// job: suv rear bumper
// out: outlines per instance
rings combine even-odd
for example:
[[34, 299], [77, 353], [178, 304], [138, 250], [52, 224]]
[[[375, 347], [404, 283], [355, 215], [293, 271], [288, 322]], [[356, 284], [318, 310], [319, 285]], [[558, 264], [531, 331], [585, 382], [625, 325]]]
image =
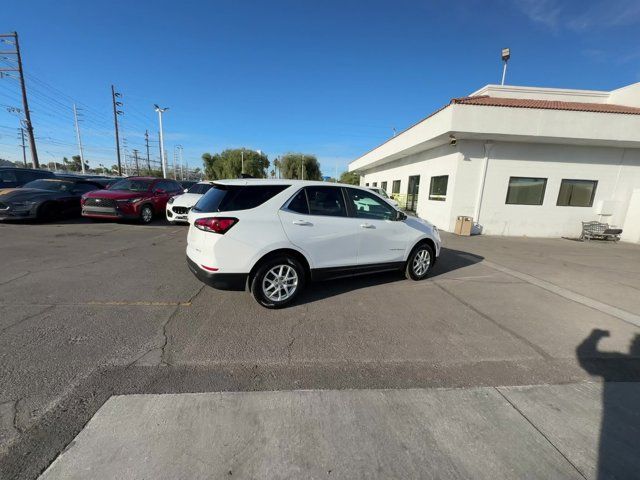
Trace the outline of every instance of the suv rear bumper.
[[240, 273], [224, 273], [208, 272], [199, 267], [196, 263], [187, 256], [186, 257], [188, 266], [192, 273], [203, 283], [217, 289], [224, 290], [231, 290], [242, 291], [246, 290], [246, 285], [248, 274]]

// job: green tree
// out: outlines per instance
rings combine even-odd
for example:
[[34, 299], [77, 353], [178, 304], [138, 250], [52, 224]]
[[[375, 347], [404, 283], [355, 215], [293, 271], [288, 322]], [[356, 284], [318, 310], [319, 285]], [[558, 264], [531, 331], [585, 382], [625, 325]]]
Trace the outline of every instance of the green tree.
[[359, 185], [360, 183], [360, 175], [355, 172], [351, 172], [345, 171], [340, 176], [340, 183], [342, 183], [354, 185]]
[[[282, 177], [289, 179], [302, 179], [302, 173], [304, 174], [304, 180], [322, 180], [322, 176], [319, 163], [316, 157], [313, 155], [298, 153], [288, 153], [280, 158], [279, 165]], [[304, 167], [304, 171], [302, 172], [302, 164]]]
[[[266, 154], [248, 149], [242, 148], [240, 149], [228, 149], [218, 154], [203, 153], [202, 157], [206, 178], [210, 180], [233, 178], [239, 178], [242, 172], [257, 178], [266, 178], [268, 168], [270, 163]], [[241, 169], [244, 163], [244, 171]]]
[[[79, 155], [73, 155], [70, 161], [67, 157], [63, 157], [63, 162], [65, 170], [78, 172], [82, 170], [81, 159]], [[85, 162], [85, 170], [89, 170], [89, 166], [87, 162]]]

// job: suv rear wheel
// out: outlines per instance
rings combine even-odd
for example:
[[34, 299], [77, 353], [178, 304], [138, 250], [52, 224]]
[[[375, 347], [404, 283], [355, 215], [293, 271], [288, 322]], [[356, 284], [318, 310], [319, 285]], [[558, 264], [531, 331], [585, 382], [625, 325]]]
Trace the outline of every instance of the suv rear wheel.
[[288, 255], [273, 258], [266, 261], [259, 267], [251, 282], [251, 290], [254, 297], [260, 304], [268, 308], [280, 308], [290, 303], [296, 298], [303, 286], [305, 277], [304, 269], [298, 260]]
[[421, 243], [414, 248], [408, 258], [405, 270], [405, 274], [408, 279], [416, 280], [421, 280], [425, 278], [430, 271], [433, 264], [434, 254], [433, 249], [426, 243]]

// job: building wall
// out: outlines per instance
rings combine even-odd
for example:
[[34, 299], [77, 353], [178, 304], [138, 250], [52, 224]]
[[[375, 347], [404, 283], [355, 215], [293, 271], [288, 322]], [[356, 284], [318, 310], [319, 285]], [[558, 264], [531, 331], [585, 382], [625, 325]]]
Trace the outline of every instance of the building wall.
[[[632, 149], [525, 143], [492, 142], [489, 151], [485, 185], [478, 223], [485, 234], [547, 237], [578, 236], [581, 229], [581, 221], [597, 220], [620, 226], [624, 225], [633, 188], [640, 188], [640, 150]], [[458, 143], [462, 154], [455, 188], [452, 215], [474, 215], [484, 156], [484, 141], [466, 141]], [[510, 176], [547, 178], [543, 205], [506, 205], [506, 199]], [[556, 205], [562, 179], [598, 180], [593, 207], [564, 207]], [[599, 205], [602, 201], [608, 201], [607, 212], [612, 215], [599, 215]]]
[[[387, 189], [390, 194], [393, 180], [401, 180], [401, 194], [407, 194], [409, 175], [421, 175], [421, 184], [416, 213], [446, 231], [454, 231], [457, 215], [471, 216], [477, 221], [479, 193], [482, 181], [483, 164], [487, 155], [486, 179], [479, 212], [479, 224], [484, 234], [541, 237], [576, 237], [580, 234], [582, 221], [598, 220], [629, 229], [622, 240], [639, 241], [629, 225], [634, 225], [627, 215], [637, 216], [638, 205], [630, 203], [634, 189], [640, 189], [640, 149], [632, 149], [515, 142], [460, 140], [456, 147], [445, 145], [364, 171], [361, 184], [387, 182]], [[507, 205], [506, 200], [509, 180], [511, 176], [547, 178], [543, 205]], [[562, 179], [598, 180], [593, 207], [568, 207], [556, 205]], [[447, 197], [445, 201], [428, 200], [431, 176], [449, 175]], [[603, 201], [607, 202], [605, 215], [600, 215], [599, 207]]]
[[[409, 176], [420, 175], [420, 186], [417, 204], [416, 214], [422, 218], [425, 218], [444, 230], [448, 231], [454, 229], [455, 219], [452, 225], [452, 195], [460, 154], [457, 147], [452, 147], [447, 144], [439, 147], [403, 158], [378, 167], [366, 170], [361, 178], [362, 187], [368, 182], [371, 187], [375, 181], [380, 188], [382, 182], [387, 181], [387, 192], [391, 194], [393, 180], [401, 180], [400, 193], [406, 195], [408, 190], [408, 184]], [[445, 175], [449, 175], [447, 197], [445, 201], [435, 201], [428, 198], [430, 181], [431, 177]]]

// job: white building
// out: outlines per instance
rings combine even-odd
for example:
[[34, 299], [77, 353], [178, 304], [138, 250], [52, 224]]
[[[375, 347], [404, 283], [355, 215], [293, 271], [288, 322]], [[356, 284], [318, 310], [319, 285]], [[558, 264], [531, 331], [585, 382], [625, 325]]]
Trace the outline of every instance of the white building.
[[454, 99], [447, 105], [350, 163], [349, 170], [360, 172], [362, 185], [383, 187], [390, 194], [397, 194], [401, 203], [444, 230], [453, 231], [457, 216], [472, 216], [480, 232], [498, 235], [522, 235], [542, 237], [579, 236], [582, 221], [599, 220], [624, 229], [622, 240], [640, 243], [640, 82], [610, 92], [489, 85], [463, 98]]

